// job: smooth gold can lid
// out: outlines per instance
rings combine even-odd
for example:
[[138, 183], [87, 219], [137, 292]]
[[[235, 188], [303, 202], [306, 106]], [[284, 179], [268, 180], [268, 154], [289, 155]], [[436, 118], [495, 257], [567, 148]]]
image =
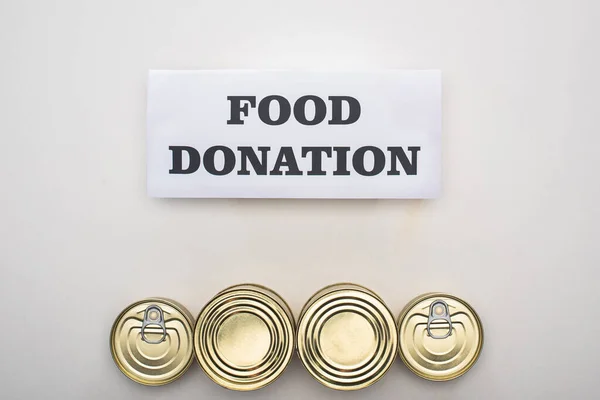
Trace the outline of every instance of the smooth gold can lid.
[[352, 284], [336, 284], [325, 288], [316, 293], [305, 306], [301, 314], [298, 327], [297, 345], [299, 357], [310, 374], [323, 385], [338, 390], [356, 390], [369, 386], [378, 380], [388, 371], [394, 360], [397, 349], [397, 333], [393, 316], [381, 299], [367, 288]]
[[438, 381], [446, 381], [459, 377], [468, 371], [475, 363], [481, 351], [483, 344], [483, 329], [479, 318], [474, 309], [463, 300], [451, 295], [440, 293], [429, 293], [416, 298], [408, 304], [399, 317], [398, 330], [400, 339], [399, 354], [406, 365], [417, 375], [429, 380]]
[[291, 311], [283, 299], [273, 291], [259, 285], [247, 284], [230, 287], [219, 293], [207, 304], [198, 317], [194, 334], [194, 346], [198, 361], [203, 370], [213, 381], [226, 388], [241, 391], [247, 391], [262, 388], [277, 379], [287, 366], [292, 358], [294, 347], [295, 324]]
[[113, 358], [119, 369], [132, 380], [141, 384], [154, 386], [167, 384], [179, 378], [191, 365], [193, 357], [193, 319], [190, 313], [182, 306], [174, 301], [160, 298], [151, 298], [134, 303], [127, 307], [117, 318], [112, 327], [110, 338], [110, 345]]

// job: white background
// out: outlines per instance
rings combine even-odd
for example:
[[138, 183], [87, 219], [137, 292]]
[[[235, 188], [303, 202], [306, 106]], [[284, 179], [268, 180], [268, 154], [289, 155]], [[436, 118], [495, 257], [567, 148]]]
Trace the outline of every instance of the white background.
[[[469, 0], [441, 1], [141, 1], [5, 1], [0, 1], [0, 171], [3, 190], [0, 200], [0, 299], [2, 304], [0, 378], [2, 399], [307, 399], [538, 399], [597, 398], [599, 343], [599, 232], [598, 127], [600, 3], [596, 1]], [[205, 200], [163, 200], [147, 198], [145, 184], [145, 94], [148, 69], [212, 68], [441, 68], [443, 75], [443, 193], [439, 199], [418, 201]], [[469, 301], [481, 315], [487, 336], [481, 359], [467, 375], [450, 383], [430, 383], [414, 376], [398, 360], [383, 381], [361, 392], [343, 393], [324, 389], [305, 372], [297, 359], [277, 382], [260, 392], [237, 394], [214, 385], [195, 364], [181, 380], [161, 388], [140, 387], [122, 376], [109, 356], [108, 337], [113, 318], [129, 303], [150, 295], [174, 297], [196, 313], [217, 290], [245, 280], [266, 284], [283, 294], [297, 314], [305, 300], [321, 286], [337, 281], [355, 281], [376, 290], [396, 313], [411, 297], [429, 290], [449, 291]]]

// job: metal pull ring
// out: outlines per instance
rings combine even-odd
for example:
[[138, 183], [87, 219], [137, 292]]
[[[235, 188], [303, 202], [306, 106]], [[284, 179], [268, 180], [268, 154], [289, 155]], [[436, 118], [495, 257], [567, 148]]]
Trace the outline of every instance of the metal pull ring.
[[[141, 330], [141, 339], [145, 342], [151, 344], [157, 344], [161, 343], [166, 340], [167, 332], [165, 325], [164, 318], [163, 310], [156, 305], [150, 305], [145, 309]], [[148, 339], [145, 334], [145, 329], [149, 326], [159, 326], [162, 330], [162, 336], [158, 341], [153, 341]]]
[[[442, 300], [436, 300], [431, 304], [430, 308], [427, 326], [427, 332], [430, 337], [434, 339], [444, 339], [448, 337], [452, 334], [452, 322], [450, 317], [449, 308], [448, 304]], [[442, 320], [447, 322], [449, 324], [449, 328], [447, 333], [443, 335], [434, 335], [431, 330], [431, 324], [435, 321], [439, 321], [437, 320]]]

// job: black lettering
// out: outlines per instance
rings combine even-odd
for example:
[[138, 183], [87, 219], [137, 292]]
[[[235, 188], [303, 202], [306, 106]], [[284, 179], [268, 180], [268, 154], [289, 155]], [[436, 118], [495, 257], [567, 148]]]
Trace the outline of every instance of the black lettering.
[[[169, 171], [170, 174], [190, 174], [196, 172], [200, 166], [200, 154], [195, 148], [187, 146], [169, 146], [169, 148], [172, 152], [172, 167]], [[189, 159], [189, 164], [187, 168], [183, 170], [183, 153], [184, 151], [188, 153]]]
[[[208, 148], [204, 154], [204, 160], [203, 164], [206, 171], [213, 175], [227, 175], [234, 169], [236, 160], [234, 152], [229, 148], [225, 146], [213, 146]], [[224, 163], [223, 167], [220, 171], [216, 169], [215, 164], [215, 153], [219, 151], [223, 152], [224, 158]]]
[[281, 147], [280, 151], [276, 160], [274, 168], [271, 170], [270, 175], [282, 175], [281, 167], [287, 167], [288, 169], [285, 173], [285, 175], [303, 175], [302, 171], [299, 170], [298, 166], [292, 147]]
[[[353, 167], [360, 175], [367, 176], [373, 176], [378, 174], [382, 172], [385, 167], [385, 156], [382, 150], [377, 147], [371, 146], [364, 146], [357, 149], [353, 156]], [[364, 163], [365, 153], [368, 151], [372, 152], [374, 157], [374, 163], [373, 167], [371, 171], [366, 171]]]
[[[287, 99], [281, 96], [277, 95], [272, 95], [264, 98], [260, 101], [258, 108], [259, 117], [265, 124], [272, 125], [280, 125], [286, 122], [289, 118], [291, 114], [291, 108], [290, 104]], [[274, 100], [279, 103], [279, 115], [276, 121], [270, 118], [270, 103]]]
[[267, 175], [267, 152], [270, 151], [270, 147], [258, 147], [258, 149], [261, 153], [261, 160], [259, 160], [256, 153], [252, 147], [239, 147], [237, 148], [241, 155], [241, 168], [237, 174], [240, 175], [250, 175], [250, 172], [247, 167], [247, 161], [250, 161], [252, 167], [257, 175]]
[[[335, 125], [346, 125], [351, 124], [357, 121], [361, 114], [361, 108], [360, 104], [356, 98], [348, 96], [329, 96], [328, 98], [332, 103], [332, 117], [328, 124]], [[349, 109], [349, 114], [346, 120], [342, 120], [342, 101], [348, 103]]]
[[311, 170], [306, 175], [326, 175], [326, 172], [322, 170], [322, 153], [326, 153], [327, 157], [331, 157], [332, 153], [332, 147], [302, 147], [302, 157], [306, 157], [307, 154], [312, 153], [311, 166]]
[[[240, 117], [240, 113], [247, 117], [249, 112], [248, 103], [253, 109], [256, 105], [256, 96], [227, 96], [227, 100], [231, 101], [230, 108], [230, 118], [227, 122], [227, 124], [235, 124], [240, 125], [245, 123]], [[249, 102], [242, 106], [241, 103], [243, 101]]]
[[407, 156], [402, 147], [388, 147], [387, 149], [390, 153], [392, 157], [391, 160], [391, 167], [387, 174], [388, 175], [400, 175], [400, 172], [397, 167], [397, 161], [399, 161], [406, 175], [417, 175], [417, 154], [420, 150], [420, 147], [416, 147], [408, 147], [408, 149], [411, 153], [411, 161], [409, 161]]
[[[312, 95], [301, 96], [295, 103], [294, 106], [294, 115], [296, 120], [300, 123], [304, 125], [314, 125], [318, 124], [324, 120], [326, 116], [327, 112], [327, 108], [325, 102], [320, 97]], [[313, 101], [315, 108], [315, 114], [313, 119], [309, 121], [306, 117], [306, 104], [308, 100]]]
[[351, 147], [335, 147], [332, 149], [336, 152], [337, 164], [337, 169], [333, 173], [333, 175], [341, 175], [343, 176], [350, 175], [350, 171], [347, 168], [347, 154]]

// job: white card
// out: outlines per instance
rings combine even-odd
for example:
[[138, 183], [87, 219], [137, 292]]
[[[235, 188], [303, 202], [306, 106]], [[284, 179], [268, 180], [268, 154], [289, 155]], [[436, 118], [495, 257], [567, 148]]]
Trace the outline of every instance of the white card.
[[148, 85], [147, 143], [147, 187], [149, 196], [157, 197], [240, 198], [431, 198], [439, 195], [441, 184], [441, 75], [439, 71], [388, 70], [368, 72], [225, 71], [150, 71]]

